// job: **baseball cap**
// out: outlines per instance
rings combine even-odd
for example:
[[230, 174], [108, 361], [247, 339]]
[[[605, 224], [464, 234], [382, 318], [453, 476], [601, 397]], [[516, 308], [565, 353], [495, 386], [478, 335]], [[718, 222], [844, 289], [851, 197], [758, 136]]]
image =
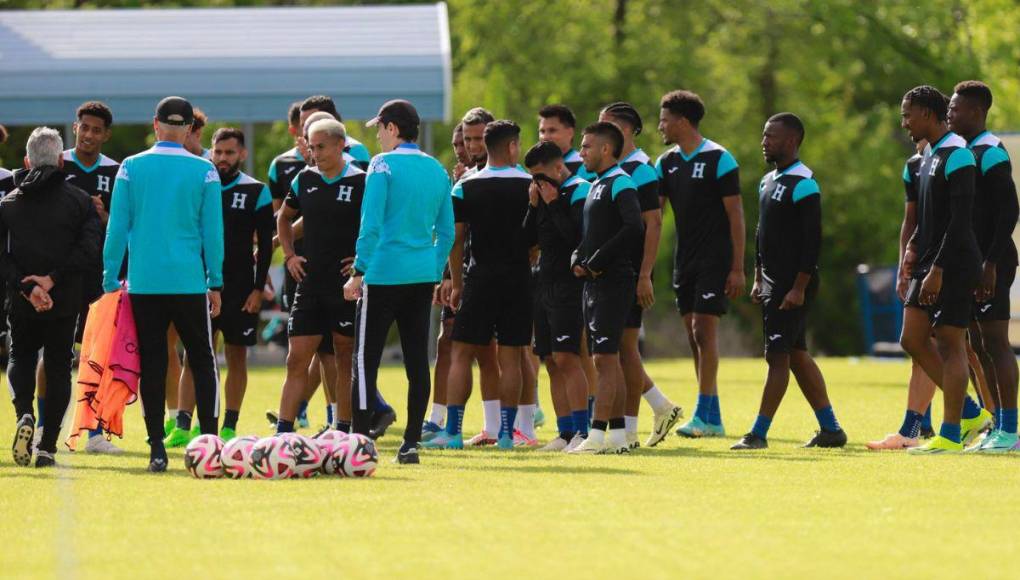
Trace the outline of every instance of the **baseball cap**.
[[161, 100], [157, 106], [156, 111], [156, 116], [158, 121], [165, 124], [181, 126], [191, 125], [194, 121], [194, 111], [192, 105], [185, 98], [174, 96], [170, 96]]
[[367, 128], [380, 124], [395, 123], [399, 126], [418, 126], [420, 123], [420, 118], [415, 108], [409, 101], [401, 99], [389, 100], [381, 106], [376, 116], [366, 123]]

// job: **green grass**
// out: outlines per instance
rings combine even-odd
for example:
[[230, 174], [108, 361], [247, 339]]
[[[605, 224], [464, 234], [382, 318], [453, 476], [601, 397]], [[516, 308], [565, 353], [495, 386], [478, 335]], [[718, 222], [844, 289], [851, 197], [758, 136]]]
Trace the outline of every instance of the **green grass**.
[[[722, 409], [731, 437], [726, 440], [680, 440], [673, 435], [657, 448], [619, 457], [546, 455], [531, 451], [500, 452], [493, 450], [425, 453], [421, 467], [399, 468], [389, 463], [397, 441], [392, 434], [382, 439], [380, 469], [372, 480], [315, 479], [302, 481], [196, 481], [185, 474], [180, 450], [171, 453], [171, 473], [155, 476], [144, 473], [147, 456], [138, 406], [128, 409], [127, 455], [113, 458], [60, 453], [58, 470], [42, 472], [14, 466], [6, 450], [0, 457], [0, 577], [116, 578], [451, 577], [627, 578], [780, 577], [949, 577], [959, 572], [1008, 567], [1017, 559], [1014, 525], [1020, 516], [1019, 457], [923, 456], [866, 452], [862, 443], [899, 427], [909, 367], [904, 363], [829, 359], [820, 361], [839, 418], [852, 440], [846, 450], [806, 450], [798, 448], [817, 426], [810, 410], [793, 383], [773, 426], [768, 452], [737, 455], [726, 448], [751, 425], [765, 369], [762, 360], [727, 360], [721, 367]], [[254, 371], [238, 432], [266, 434], [263, 410], [276, 407], [282, 369]], [[649, 372], [666, 393], [690, 412], [695, 397], [691, 364], [685, 360], [650, 363]], [[389, 368], [380, 376], [385, 393], [402, 410], [403, 369]], [[469, 435], [480, 427], [481, 406], [473, 400], [465, 420]], [[646, 407], [641, 420], [643, 441], [651, 421]], [[318, 398], [311, 409], [314, 422], [324, 415]], [[546, 440], [554, 431], [548, 425], [539, 435]], [[12, 419], [0, 431], [13, 432]]]

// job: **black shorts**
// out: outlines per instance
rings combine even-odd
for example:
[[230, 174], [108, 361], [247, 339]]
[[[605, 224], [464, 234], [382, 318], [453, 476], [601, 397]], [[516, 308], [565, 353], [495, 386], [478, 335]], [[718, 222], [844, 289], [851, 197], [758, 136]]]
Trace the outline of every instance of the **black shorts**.
[[250, 293], [242, 295], [233, 295], [223, 294], [220, 314], [211, 320], [213, 332], [222, 332], [224, 343], [232, 345], [249, 347], [257, 344], [257, 331], [259, 315], [245, 312], [241, 309]]
[[531, 342], [533, 305], [530, 290], [530, 272], [524, 272], [520, 275], [486, 278], [468, 278], [465, 282], [460, 308], [454, 322], [452, 340], [480, 346], [488, 345], [494, 336], [499, 345], [511, 347], [528, 346]]
[[808, 311], [817, 293], [818, 283], [818, 276], [814, 275], [806, 290], [804, 302], [800, 307], [788, 310], [779, 310], [789, 289], [785, 287], [773, 287], [766, 285], [763, 289], [762, 297], [763, 335], [766, 353], [788, 353], [792, 350], [807, 351], [806, 336], [806, 327]]
[[356, 302], [347, 301], [338, 293], [314, 293], [302, 292], [300, 287], [295, 295], [295, 299], [288, 323], [288, 336], [306, 336], [319, 335], [323, 337], [322, 343], [328, 343], [330, 347], [328, 352], [324, 351], [320, 343], [319, 353], [332, 354], [332, 332], [348, 337], [354, 337]]
[[448, 306], [443, 305], [441, 310], [440, 317], [440, 322], [444, 323], [449, 320], [450, 321], [454, 320], [456, 316], [456, 312]]
[[584, 325], [582, 302], [584, 283], [579, 279], [540, 281], [537, 286], [535, 296], [534, 327], [534, 354], [540, 357], [545, 357], [557, 352], [579, 354]]
[[630, 276], [620, 278], [608, 278], [586, 281], [584, 285], [583, 306], [583, 314], [588, 333], [589, 352], [593, 354], [615, 354], [619, 352], [620, 343], [626, 320], [635, 299], [636, 280]]
[[920, 304], [919, 299], [923, 276], [914, 277], [910, 281], [905, 302], [906, 306], [919, 308], [926, 311], [933, 326], [946, 325], [961, 328], [968, 328], [974, 316], [974, 292], [978, 284], [980, 273], [980, 267], [976, 263], [973, 267], [945, 270], [943, 274], [943, 282], [940, 294], [933, 305], [925, 306]]
[[705, 266], [693, 266], [679, 270], [674, 276], [673, 286], [676, 298], [676, 307], [681, 315], [686, 315], [691, 313], [721, 316], [727, 313], [729, 302], [725, 294], [725, 284], [730, 270], [729, 265], [718, 264]]
[[988, 302], [974, 302], [974, 319], [980, 322], [997, 321], [1007, 321], [1011, 319], [1010, 295], [1012, 285], [1016, 276], [1017, 264], [1002, 264], [997, 267], [995, 289], [995, 294]]

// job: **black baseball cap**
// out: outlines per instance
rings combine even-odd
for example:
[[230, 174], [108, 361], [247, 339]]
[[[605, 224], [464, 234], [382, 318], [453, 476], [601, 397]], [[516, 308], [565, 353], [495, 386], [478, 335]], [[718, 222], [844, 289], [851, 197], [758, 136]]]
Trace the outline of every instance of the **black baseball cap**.
[[409, 101], [401, 99], [395, 99], [384, 103], [377, 113], [377, 115], [366, 123], [367, 128], [380, 124], [395, 123], [401, 127], [415, 126], [416, 128], [420, 123], [420, 118], [415, 108]]
[[184, 126], [193, 124], [194, 120], [194, 111], [192, 106], [189, 101], [181, 97], [174, 96], [170, 96], [161, 100], [157, 106], [156, 111], [156, 116], [158, 121], [169, 125]]

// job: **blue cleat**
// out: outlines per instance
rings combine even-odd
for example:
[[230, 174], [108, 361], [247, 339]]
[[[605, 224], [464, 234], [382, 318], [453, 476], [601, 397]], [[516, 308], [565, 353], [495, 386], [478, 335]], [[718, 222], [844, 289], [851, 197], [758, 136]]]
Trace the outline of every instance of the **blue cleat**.
[[716, 425], [705, 422], [695, 415], [686, 423], [676, 430], [676, 434], [688, 438], [713, 437], [725, 437], [725, 431], [722, 425]]
[[422, 426], [422, 432], [421, 441], [426, 442], [430, 441], [440, 433], [445, 431], [442, 427], [437, 424], [430, 421], [425, 421]]
[[497, 448], [504, 450], [512, 450], [514, 447], [513, 439], [511, 436], [504, 434], [498, 439], [497, 444]]
[[439, 431], [430, 441], [420, 443], [420, 447], [426, 449], [464, 449], [463, 434], [450, 435], [445, 431]]

